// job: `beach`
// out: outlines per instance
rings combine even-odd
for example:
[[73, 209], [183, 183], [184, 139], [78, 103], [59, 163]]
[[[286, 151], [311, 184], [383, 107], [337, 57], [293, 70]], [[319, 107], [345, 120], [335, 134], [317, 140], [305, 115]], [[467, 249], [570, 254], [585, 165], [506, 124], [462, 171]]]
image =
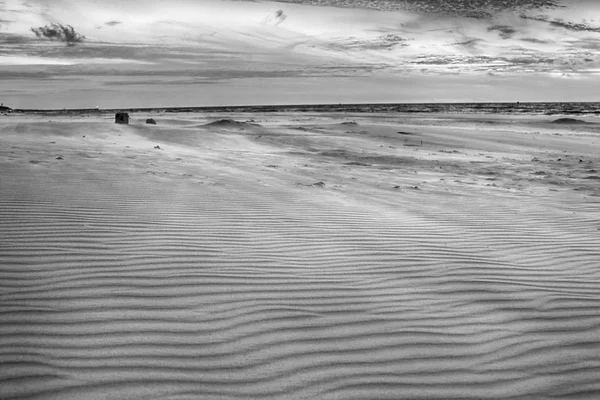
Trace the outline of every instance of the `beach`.
[[[114, 124], [114, 114], [91, 113], [74, 115], [14, 113], [0, 116], [0, 399], [438, 399], [595, 399], [600, 397], [600, 122], [596, 116], [555, 123], [559, 116], [537, 115], [300, 112], [228, 113], [134, 113], [129, 125]], [[146, 118], [156, 119], [156, 125], [145, 125]]]

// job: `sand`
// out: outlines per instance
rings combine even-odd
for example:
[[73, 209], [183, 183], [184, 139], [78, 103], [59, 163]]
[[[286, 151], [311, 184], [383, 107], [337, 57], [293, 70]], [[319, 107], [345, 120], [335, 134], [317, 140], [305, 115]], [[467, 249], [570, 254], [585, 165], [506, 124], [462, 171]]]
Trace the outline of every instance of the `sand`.
[[[226, 115], [163, 114], [133, 115], [131, 125], [115, 125], [112, 116], [0, 115], [0, 399], [370, 399], [600, 398], [600, 124], [587, 118], [588, 124], [552, 124], [556, 118], [449, 115], [277, 113]], [[143, 123], [152, 116], [158, 125]]]

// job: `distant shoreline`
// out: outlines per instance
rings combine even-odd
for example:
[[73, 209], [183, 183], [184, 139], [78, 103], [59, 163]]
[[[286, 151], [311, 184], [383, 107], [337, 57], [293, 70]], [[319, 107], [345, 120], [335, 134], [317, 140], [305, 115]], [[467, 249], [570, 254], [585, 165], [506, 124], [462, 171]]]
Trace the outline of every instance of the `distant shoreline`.
[[212, 112], [337, 112], [380, 113], [394, 112], [409, 113], [476, 113], [552, 115], [559, 114], [575, 114], [600, 115], [600, 102], [501, 102], [495, 103], [380, 103], [336, 104], [308, 104], [286, 105], [251, 105], [227, 106], [175, 107], [118, 108], [104, 109], [89, 108], [83, 109], [12, 109], [11, 113], [52, 114], [106, 114], [118, 112], [161, 113], [172, 113], [195, 112], [201, 113]]

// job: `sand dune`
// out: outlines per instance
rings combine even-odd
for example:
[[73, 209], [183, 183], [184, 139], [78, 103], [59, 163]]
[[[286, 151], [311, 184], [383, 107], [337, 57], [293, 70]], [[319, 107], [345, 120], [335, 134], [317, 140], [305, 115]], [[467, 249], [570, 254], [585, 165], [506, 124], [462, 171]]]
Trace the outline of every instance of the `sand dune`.
[[[558, 126], [541, 117], [514, 119], [437, 116], [345, 115], [317, 113], [213, 116], [155, 115], [157, 126], [143, 125], [146, 116], [133, 116], [132, 126], [114, 125], [109, 117], [39, 117], [14, 115], [0, 120], [0, 397], [41, 399], [354, 398], [425, 399], [473, 398], [597, 398], [600, 394], [600, 190], [599, 125]], [[257, 124], [204, 125], [217, 119], [252, 120]]]

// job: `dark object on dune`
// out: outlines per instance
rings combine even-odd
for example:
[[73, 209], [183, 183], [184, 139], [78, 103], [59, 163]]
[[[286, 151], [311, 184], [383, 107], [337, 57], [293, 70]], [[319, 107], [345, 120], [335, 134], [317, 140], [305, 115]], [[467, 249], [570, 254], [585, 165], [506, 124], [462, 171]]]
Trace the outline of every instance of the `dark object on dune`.
[[162, 148], [158, 145], [154, 146], [154, 149], [160, 149]]
[[587, 122], [582, 120], [571, 118], [561, 118], [554, 120], [553, 123], [560, 124], [587, 124]]
[[403, 135], [413, 135], [415, 134], [411, 132], [399, 131], [396, 133]]
[[232, 119], [222, 119], [220, 120], [208, 123], [204, 126], [225, 126], [223, 127], [230, 126], [242, 127], [245, 126], [261, 126], [258, 124], [247, 121], [245, 122], [236, 121]]
[[0, 104], [0, 113], [11, 113], [12, 111], [13, 110], [9, 107], [5, 106], [2, 104]]
[[115, 114], [115, 123], [122, 124], [129, 124], [129, 117], [128, 113], [123, 112], [119, 112]]
[[341, 125], [357, 125], [359, 124], [354, 121], [345, 121], [347, 122], [342, 122]]
[[151, 124], [156, 125], [156, 121], [152, 118], [148, 118], [150, 119], [146, 119], [146, 124]]
[[217, 121], [216, 121], [206, 124], [209, 125], [214, 126], [214, 125], [218, 126], [229, 125], [241, 125], [244, 123], [230, 119], [222, 119]]

